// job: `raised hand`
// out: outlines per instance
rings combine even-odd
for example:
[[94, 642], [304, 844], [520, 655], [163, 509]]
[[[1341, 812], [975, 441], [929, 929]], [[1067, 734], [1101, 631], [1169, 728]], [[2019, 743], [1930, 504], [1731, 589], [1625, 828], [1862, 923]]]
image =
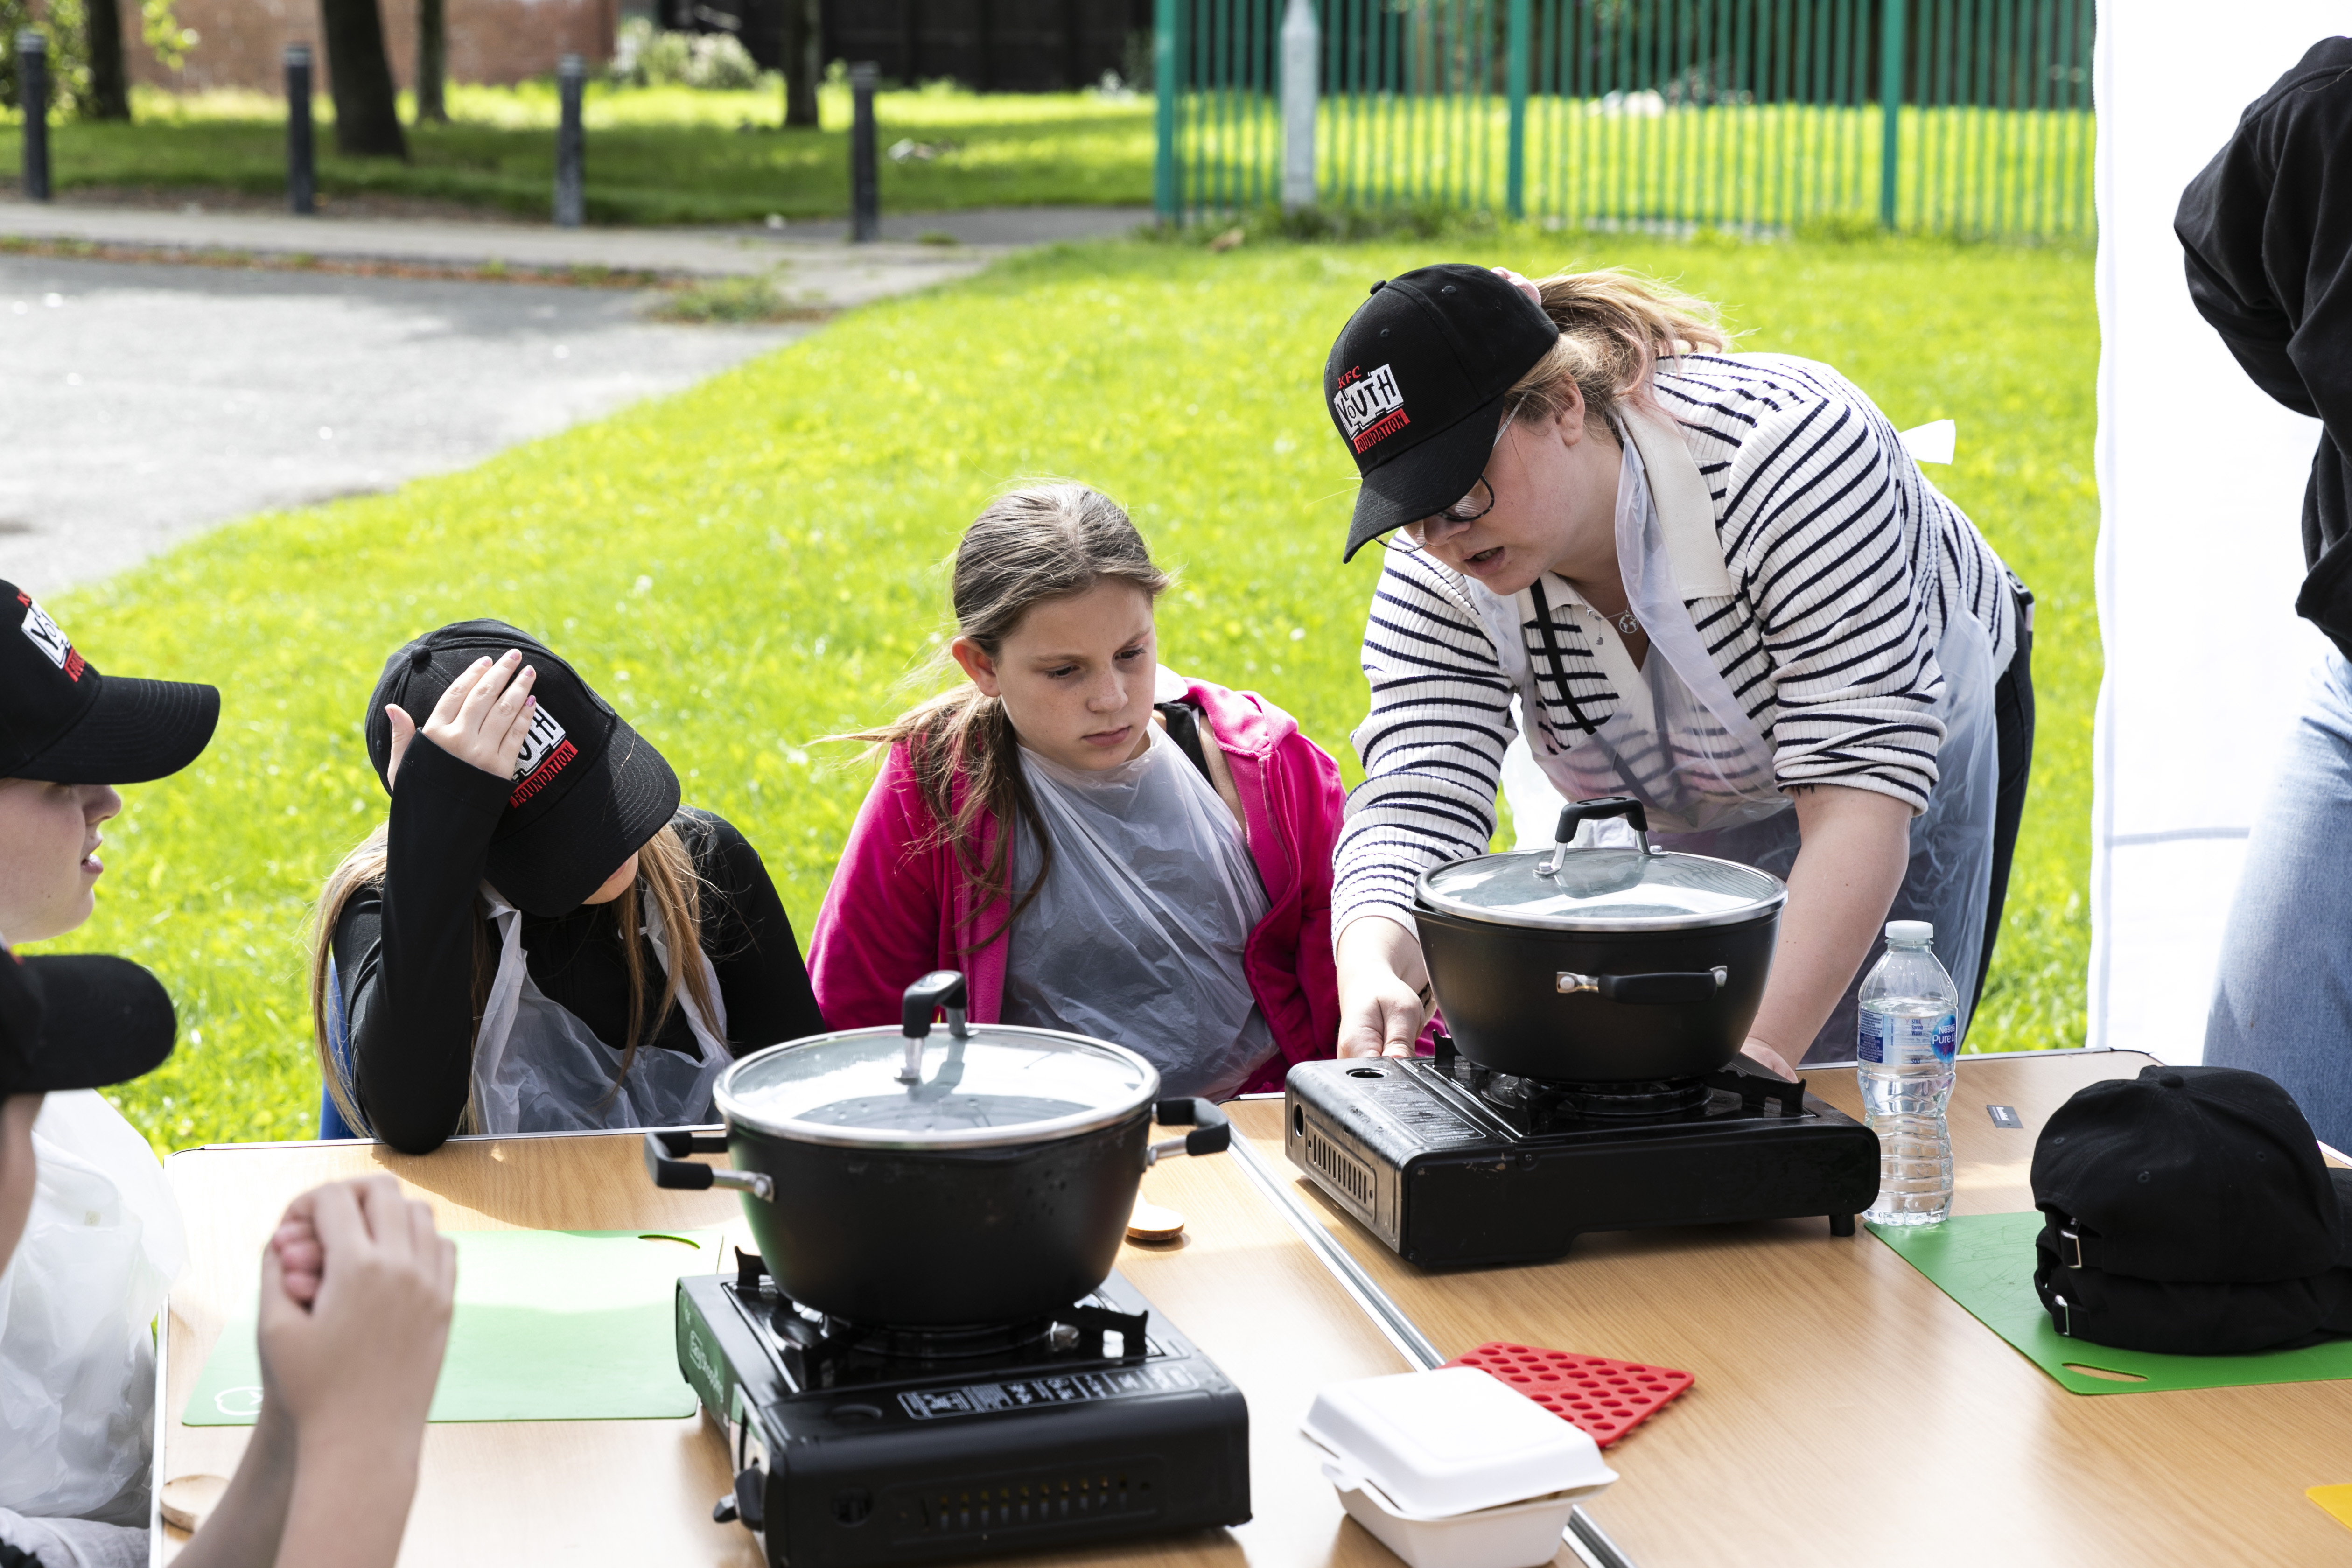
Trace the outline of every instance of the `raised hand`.
[[[450, 683], [420, 731], [440, 750], [459, 760], [501, 778], [510, 776], [520, 755], [536, 704], [530, 693], [535, 681], [535, 668], [522, 665], [520, 651], [510, 649], [496, 660], [482, 657]], [[387, 784], [394, 783], [402, 759], [420, 730], [412, 716], [396, 705], [386, 705], [385, 713], [392, 729], [391, 759], [386, 770]]]

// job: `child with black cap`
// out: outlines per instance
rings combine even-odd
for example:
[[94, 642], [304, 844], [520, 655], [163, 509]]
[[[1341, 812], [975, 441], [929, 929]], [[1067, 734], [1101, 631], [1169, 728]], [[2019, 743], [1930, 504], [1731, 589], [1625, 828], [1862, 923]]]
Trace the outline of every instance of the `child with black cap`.
[[[184, 1254], [177, 1210], [146, 1143], [94, 1090], [149, 1072], [170, 1053], [175, 1026], [170, 1000], [153, 976], [129, 961], [95, 955], [17, 959], [0, 948], [0, 1566], [127, 1568], [149, 1561], [148, 1449], [153, 1392], [151, 1322]], [[297, 1200], [264, 1259], [259, 1335], [269, 1392], [237, 1476], [182, 1563], [393, 1560], [414, 1486], [418, 1446], [446, 1333], [455, 1250], [435, 1235], [429, 1207], [404, 1200], [389, 1177], [318, 1189]], [[0, 583], [0, 933], [19, 942], [70, 931], [91, 912], [100, 825], [121, 808], [113, 784], [157, 779], [187, 764], [211, 738], [219, 701], [211, 687], [102, 677], [26, 595]]]
[[479, 619], [444, 626], [396, 650], [385, 666], [364, 716], [368, 752], [393, 799], [387, 821], [336, 868], [322, 894], [312, 973], [314, 1030], [327, 1095], [321, 1131], [377, 1137], [407, 1152], [428, 1152], [457, 1131], [498, 1132], [677, 1125], [713, 1121], [712, 1087], [737, 1054], [824, 1030], [793, 931], [756, 850], [716, 815], [681, 806], [678, 781], [666, 761], [560, 658], [510, 625]]

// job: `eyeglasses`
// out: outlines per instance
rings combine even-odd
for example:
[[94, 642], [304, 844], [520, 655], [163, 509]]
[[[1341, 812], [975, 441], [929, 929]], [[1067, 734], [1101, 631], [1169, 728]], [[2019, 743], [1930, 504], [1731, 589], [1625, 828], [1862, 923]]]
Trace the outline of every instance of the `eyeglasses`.
[[[1430, 523], [1439, 522], [1461, 525], [1475, 521], [1487, 514], [1496, 503], [1495, 491], [1483, 472], [1468, 493], [1451, 506], [1429, 517], [1404, 525], [1402, 531], [1416, 548], [1425, 545], [1425, 530]], [[1490, 455], [1507, 433], [1527, 395], [1523, 394], [1503, 416], [1494, 441], [1490, 445]]]
[[1452, 506], [1428, 518], [1406, 525], [1404, 530], [1415, 543], [1422, 543], [1427, 524], [1433, 522], [1465, 524], [1474, 521], [1484, 516], [1493, 508], [1496, 499], [1491, 486], [1482, 474], [1469, 493]]

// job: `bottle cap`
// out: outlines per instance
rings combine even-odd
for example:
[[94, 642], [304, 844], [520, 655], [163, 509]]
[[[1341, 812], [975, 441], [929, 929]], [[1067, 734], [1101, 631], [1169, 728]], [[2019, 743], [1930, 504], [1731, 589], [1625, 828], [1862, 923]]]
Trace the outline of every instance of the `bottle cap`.
[[1934, 930], [1932, 922], [1918, 921], [1893, 921], [1887, 922], [1885, 928], [1885, 938], [1889, 942], [1908, 945], [1927, 943], [1932, 940]]

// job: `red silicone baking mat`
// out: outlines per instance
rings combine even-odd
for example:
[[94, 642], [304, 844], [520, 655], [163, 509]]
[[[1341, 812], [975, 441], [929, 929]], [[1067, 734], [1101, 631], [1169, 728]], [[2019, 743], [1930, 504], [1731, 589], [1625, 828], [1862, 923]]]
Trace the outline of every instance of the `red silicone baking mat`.
[[1687, 1372], [1496, 1341], [1482, 1344], [1448, 1363], [1482, 1369], [1589, 1434], [1601, 1447], [1607, 1447], [1694, 1384], [1693, 1375]]

